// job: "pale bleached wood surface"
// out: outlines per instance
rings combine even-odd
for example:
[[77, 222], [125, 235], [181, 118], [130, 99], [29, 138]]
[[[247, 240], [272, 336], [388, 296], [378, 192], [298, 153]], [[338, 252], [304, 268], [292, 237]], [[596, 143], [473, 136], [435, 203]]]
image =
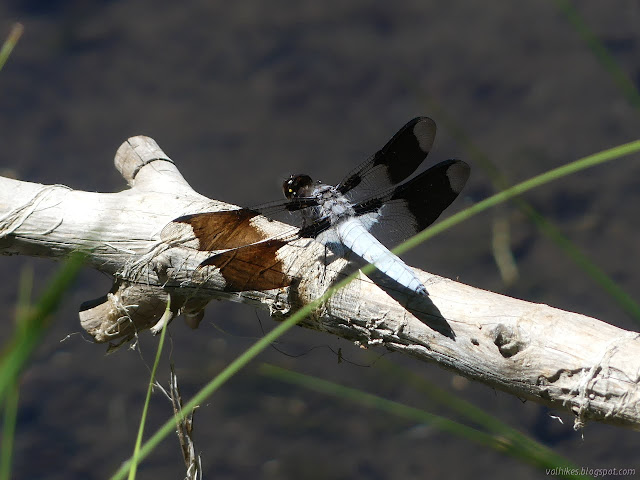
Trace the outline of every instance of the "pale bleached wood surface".
[[[420, 271], [429, 292], [429, 299], [411, 298], [388, 289], [384, 291], [365, 276], [338, 293], [301, 326], [337, 334], [363, 347], [381, 346], [444, 366], [461, 375], [518, 396], [575, 413], [576, 428], [588, 420], [639, 427], [640, 335], [586, 316], [515, 299], [478, 289]], [[183, 314], [192, 327], [197, 326], [208, 300], [224, 298], [247, 303], [269, 310], [276, 321], [319, 295], [334, 278], [330, 268], [328, 275], [320, 259], [321, 246], [313, 242], [289, 247], [288, 264], [291, 273], [304, 279], [298, 286], [275, 291], [230, 294], [222, 291], [222, 279], [215, 275], [203, 280], [194, 275], [194, 270], [207, 254], [169, 245], [161, 240], [160, 232], [171, 220], [183, 214], [233, 207], [193, 192], [170, 159], [148, 137], [132, 137], [116, 153], [116, 166], [131, 187], [119, 193], [97, 193], [77, 191], [61, 185], [42, 185], [0, 177], [0, 253], [62, 258], [75, 249], [89, 250], [88, 265], [114, 276], [114, 288], [106, 296], [84, 304], [80, 313], [81, 325], [99, 342], [117, 343], [128, 341], [144, 329], [154, 327], [164, 312], [168, 292], [171, 296], [173, 315]], [[264, 227], [274, 232], [288, 227], [282, 223], [264, 221]]]

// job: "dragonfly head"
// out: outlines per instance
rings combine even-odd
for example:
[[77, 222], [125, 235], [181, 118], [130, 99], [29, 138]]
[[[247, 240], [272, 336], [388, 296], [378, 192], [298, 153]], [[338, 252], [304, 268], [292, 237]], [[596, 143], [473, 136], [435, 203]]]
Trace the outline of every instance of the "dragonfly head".
[[283, 191], [286, 198], [290, 200], [296, 198], [309, 196], [311, 192], [311, 188], [313, 183], [312, 179], [308, 175], [300, 174], [298, 175], [291, 175], [283, 184]]

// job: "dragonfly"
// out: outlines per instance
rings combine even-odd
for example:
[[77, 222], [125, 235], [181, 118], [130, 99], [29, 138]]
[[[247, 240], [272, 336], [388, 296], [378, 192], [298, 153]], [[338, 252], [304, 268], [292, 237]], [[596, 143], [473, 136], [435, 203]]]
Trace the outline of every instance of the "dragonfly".
[[[315, 181], [307, 174], [292, 175], [283, 182], [284, 200], [253, 207], [190, 214], [177, 217], [162, 230], [161, 239], [168, 241], [180, 237], [182, 244], [212, 254], [199, 264], [198, 269], [213, 267], [219, 271], [225, 282], [224, 291], [234, 292], [276, 289], [292, 285], [294, 278], [284, 267], [282, 248], [300, 239], [313, 239], [342, 257], [355, 255], [361, 262], [373, 264], [382, 274], [410, 294], [427, 295], [427, 290], [415, 272], [377, 238], [376, 231], [393, 232], [400, 240], [428, 227], [458, 197], [470, 175], [470, 166], [460, 159], [442, 161], [409, 179], [423, 162], [432, 148], [436, 133], [436, 123], [429, 117], [421, 116], [410, 120], [378, 151], [351, 172], [336, 186]], [[285, 211], [297, 218], [296, 226], [274, 235], [261, 228], [257, 218], [273, 218]]]

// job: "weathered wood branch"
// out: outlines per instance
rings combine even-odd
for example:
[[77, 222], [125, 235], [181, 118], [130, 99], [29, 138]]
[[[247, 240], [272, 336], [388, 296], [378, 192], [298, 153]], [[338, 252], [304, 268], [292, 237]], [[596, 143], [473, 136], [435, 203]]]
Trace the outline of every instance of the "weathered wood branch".
[[[433, 361], [462, 375], [510, 393], [574, 413], [578, 427], [587, 419], [638, 428], [640, 424], [640, 341], [638, 333], [623, 330], [593, 318], [488, 292], [420, 271], [429, 293], [428, 299], [407, 296], [384, 286], [381, 279], [363, 277], [335, 295], [302, 326], [336, 334], [365, 347], [377, 344], [428, 361]], [[77, 191], [61, 185], [41, 185], [0, 177], [0, 253], [63, 257], [77, 249], [89, 250], [89, 265], [114, 276], [114, 286], [107, 295], [81, 306], [80, 322], [97, 342], [121, 343], [161, 321], [168, 294], [172, 297], [172, 316], [183, 314], [191, 326], [196, 327], [209, 300], [223, 298], [249, 303], [267, 309], [277, 320], [319, 295], [342, 272], [325, 272], [318, 244], [292, 245], [287, 266], [291, 275], [303, 279], [298, 285], [279, 290], [234, 294], [223, 291], [224, 281], [216, 273], [206, 278], [193, 274], [207, 253], [169, 244], [160, 238], [160, 231], [173, 219], [184, 214], [224, 209], [232, 206], [196, 194], [153, 140], [145, 137], [132, 137], [117, 151], [115, 164], [131, 188], [118, 193], [96, 193]], [[265, 229], [276, 232], [288, 227], [284, 224], [259, 219]]]

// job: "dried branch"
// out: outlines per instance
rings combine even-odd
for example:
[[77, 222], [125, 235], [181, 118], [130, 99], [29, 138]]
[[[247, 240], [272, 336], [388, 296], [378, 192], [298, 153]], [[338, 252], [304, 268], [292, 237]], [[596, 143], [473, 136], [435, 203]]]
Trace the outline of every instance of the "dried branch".
[[[116, 153], [115, 165], [132, 188], [118, 193], [96, 193], [76, 191], [62, 185], [40, 185], [0, 177], [0, 253], [63, 257], [77, 249], [88, 249], [90, 266], [114, 276], [114, 287], [105, 297], [83, 304], [80, 313], [81, 325], [99, 342], [119, 343], [130, 340], [140, 331], [154, 326], [162, 316], [168, 292], [172, 295], [173, 315], [183, 314], [192, 327], [197, 326], [210, 299], [224, 298], [248, 303], [267, 310], [278, 320], [319, 295], [342, 271], [323, 268], [322, 246], [313, 242], [285, 247], [288, 272], [303, 281], [285, 289], [234, 294], [224, 291], [224, 280], [217, 274], [204, 278], [195, 274], [196, 267], [208, 255], [162, 241], [159, 233], [173, 219], [184, 214], [226, 209], [232, 206], [206, 198], [193, 191], [170, 160], [149, 137], [132, 137]], [[640, 427], [640, 342], [638, 333], [626, 331], [593, 318], [484, 291], [423, 272], [417, 272], [429, 291], [429, 298], [408, 297], [385, 286], [379, 277], [362, 277], [330, 299], [303, 326], [339, 335], [363, 347], [378, 345], [436, 363], [465, 376], [510, 393], [575, 413], [577, 428], [587, 420]], [[291, 227], [259, 218], [256, 222], [273, 233]]]

